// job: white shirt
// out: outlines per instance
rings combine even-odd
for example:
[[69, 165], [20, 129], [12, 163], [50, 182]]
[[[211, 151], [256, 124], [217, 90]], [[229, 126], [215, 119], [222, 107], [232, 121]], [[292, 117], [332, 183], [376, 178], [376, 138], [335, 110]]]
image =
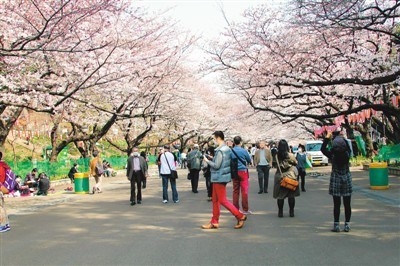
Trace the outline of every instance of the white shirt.
[[140, 165], [140, 161], [139, 157], [133, 157], [133, 170], [136, 171], [140, 171], [141, 169]]
[[251, 150], [251, 155], [254, 156], [257, 150], [257, 148], [256, 147], [252, 147]]
[[[170, 167], [171, 169], [172, 170], [176, 170], [174, 155], [173, 154], [169, 152], [164, 152], [160, 157], [161, 166], [160, 167], [160, 174], [167, 175], [171, 174]], [[168, 159], [168, 163], [167, 162]], [[167, 164], [169, 163], [169, 165]]]

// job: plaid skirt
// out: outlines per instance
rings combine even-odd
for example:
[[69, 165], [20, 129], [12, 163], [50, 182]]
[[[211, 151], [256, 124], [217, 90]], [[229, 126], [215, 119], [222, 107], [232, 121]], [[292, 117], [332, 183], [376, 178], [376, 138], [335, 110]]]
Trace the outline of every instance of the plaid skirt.
[[332, 169], [331, 178], [330, 176], [329, 194], [333, 196], [349, 196], [351, 195], [353, 191], [351, 174], [348, 168], [346, 169]]

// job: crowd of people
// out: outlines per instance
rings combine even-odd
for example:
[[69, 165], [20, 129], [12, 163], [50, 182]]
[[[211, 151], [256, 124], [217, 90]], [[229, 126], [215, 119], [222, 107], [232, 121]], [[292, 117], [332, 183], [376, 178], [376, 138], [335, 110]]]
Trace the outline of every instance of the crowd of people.
[[[251, 147], [245, 147], [240, 136], [236, 136], [231, 144], [226, 144], [223, 132], [217, 130], [213, 135], [213, 145], [208, 145], [204, 147], [194, 144], [191, 149], [182, 151], [179, 158], [176, 153], [171, 151], [171, 147], [167, 145], [160, 150], [157, 161], [162, 182], [162, 202], [166, 205], [169, 201], [168, 184], [171, 185], [173, 203], [179, 203], [179, 196], [176, 185], [177, 179], [176, 171], [179, 166], [189, 169], [187, 178], [191, 181], [191, 189], [193, 193], [198, 193], [199, 177], [202, 170], [205, 178], [208, 201], [212, 201], [212, 217], [209, 223], [201, 227], [205, 229], [215, 229], [219, 227], [220, 206], [226, 207], [237, 220], [236, 230], [243, 227], [248, 215], [252, 214], [249, 205], [248, 197], [249, 189], [249, 167], [255, 167], [258, 175], [259, 194], [269, 193], [269, 177], [271, 168], [276, 168], [273, 185], [273, 198], [277, 200], [278, 217], [283, 217], [284, 200], [288, 198], [289, 216], [294, 218], [295, 198], [300, 196], [300, 191], [306, 192], [305, 184], [307, 163], [307, 157], [304, 146], [300, 143], [297, 153], [293, 154], [287, 140], [281, 140], [277, 143], [269, 143], [262, 141]], [[330, 180], [329, 193], [333, 197], [334, 207], [334, 221], [333, 232], [340, 232], [339, 223], [341, 199], [342, 197], [345, 209], [345, 220], [344, 231], [348, 232], [350, 228], [352, 183], [349, 165], [350, 148], [345, 146], [347, 142], [338, 131], [327, 135], [323, 142], [322, 151], [332, 162], [332, 172]], [[138, 158], [134, 156], [128, 159], [128, 166], [127, 176], [131, 183], [132, 190], [137, 189], [137, 193], [131, 192], [131, 205], [140, 204], [142, 200], [139, 182], [148, 175], [148, 166], [144, 162], [144, 158]], [[298, 182], [293, 190], [283, 186], [282, 180], [289, 176]], [[226, 198], [226, 186], [231, 181], [233, 185], [232, 203]], [[326, 148], [331, 142], [331, 149]]]
[[[162, 181], [162, 202], [166, 205], [169, 201], [168, 185], [171, 184], [173, 204], [180, 202], [176, 184], [177, 180], [177, 169], [180, 163], [181, 168], [189, 168], [187, 177], [191, 182], [192, 193], [198, 193], [198, 189], [200, 173], [203, 172], [207, 189], [207, 200], [212, 202], [212, 215], [209, 223], [200, 227], [204, 229], [219, 229], [220, 208], [222, 204], [236, 218], [237, 222], [235, 229], [239, 229], [243, 227], [248, 217], [252, 212], [249, 206], [248, 194], [249, 190], [249, 167], [255, 167], [258, 175], [259, 194], [269, 193], [269, 177], [271, 168], [276, 168], [273, 185], [273, 198], [277, 200], [278, 217], [283, 217], [284, 200], [288, 198], [289, 216], [294, 218], [295, 198], [300, 196], [300, 191], [305, 192], [305, 182], [307, 158], [304, 146], [300, 144], [296, 156], [292, 153], [287, 141], [283, 139], [276, 144], [263, 141], [246, 149], [240, 136], [236, 136], [231, 144], [227, 145], [223, 131], [216, 131], [213, 135], [213, 142], [204, 147], [194, 144], [191, 150], [181, 152], [179, 161], [177, 154], [171, 151], [171, 147], [167, 145], [160, 150], [157, 161], [160, 177]], [[345, 217], [344, 232], [350, 232], [352, 182], [349, 167], [350, 149], [345, 139], [337, 132], [329, 132], [324, 139], [321, 151], [332, 161], [332, 171], [330, 179], [329, 194], [333, 196], [334, 210], [334, 219], [333, 232], [340, 232], [340, 210], [342, 198], [345, 210]], [[149, 175], [148, 161], [144, 152], [140, 153], [138, 148], [134, 148], [127, 161], [126, 174], [131, 186], [130, 201], [131, 206], [142, 203], [142, 189], [146, 188], [146, 181]], [[50, 181], [45, 173], [38, 174], [38, 170], [34, 168], [23, 180], [20, 176], [15, 177], [14, 190], [24, 195], [34, 192], [38, 195], [47, 195], [50, 188]], [[105, 161], [101, 161], [99, 154], [96, 150], [90, 163], [90, 174], [96, 179], [92, 190], [93, 194], [102, 192], [102, 177], [108, 175], [106, 171], [113, 168]], [[10, 169], [6, 163], [2, 161], [2, 154], [0, 151], [0, 184], [6, 184]], [[2, 217], [0, 231], [8, 231], [10, 228], [8, 220], [4, 216], [5, 210], [2, 204]], [[226, 186], [231, 181], [233, 185], [232, 203], [227, 199]], [[285, 178], [290, 178], [299, 182], [292, 188], [282, 185]], [[78, 165], [74, 164], [68, 175], [73, 183], [74, 176], [78, 171]]]

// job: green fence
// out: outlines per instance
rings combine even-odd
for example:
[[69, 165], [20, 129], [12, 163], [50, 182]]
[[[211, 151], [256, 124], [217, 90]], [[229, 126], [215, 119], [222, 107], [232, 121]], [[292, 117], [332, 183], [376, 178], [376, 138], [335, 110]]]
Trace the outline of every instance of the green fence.
[[[53, 180], [67, 178], [68, 172], [75, 162], [80, 166], [78, 168], [79, 172], [89, 172], [89, 165], [91, 158], [81, 158], [76, 160], [71, 159], [61, 160], [59, 162], [39, 161], [20, 161], [15, 163], [11, 161], [12, 162], [7, 162], [8, 164], [16, 175], [20, 175], [23, 179], [33, 168], [37, 168], [39, 173], [44, 172]], [[101, 158], [101, 160], [105, 160], [110, 163], [113, 169], [116, 170], [124, 169], [126, 165], [127, 161], [127, 157], [111, 157], [109, 158]], [[156, 160], [156, 156], [149, 156], [149, 164], [154, 164]]]

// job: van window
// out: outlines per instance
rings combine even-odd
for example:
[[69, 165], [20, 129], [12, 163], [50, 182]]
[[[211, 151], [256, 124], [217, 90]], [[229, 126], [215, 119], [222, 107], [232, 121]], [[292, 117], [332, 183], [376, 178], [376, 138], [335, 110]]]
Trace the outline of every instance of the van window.
[[322, 143], [308, 143], [310, 144], [306, 144], [306, 151], [320, 151], [322, 146]]

